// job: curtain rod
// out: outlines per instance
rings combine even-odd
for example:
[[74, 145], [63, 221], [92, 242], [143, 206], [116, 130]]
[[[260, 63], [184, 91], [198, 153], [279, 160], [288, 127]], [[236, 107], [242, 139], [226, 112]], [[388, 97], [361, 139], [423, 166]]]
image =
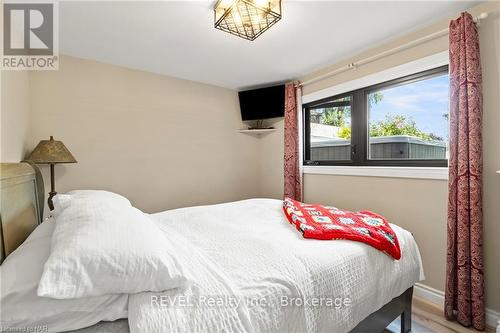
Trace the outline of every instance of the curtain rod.
[[[382, 52], [355, 62], [350, 63], [334, 70], [321, 75], [311, 79], [303, 82], [299, 82], [295, 87], [300, 87], [323, 80], [323, 79], [334, 76], [347, 71], [356, 69], [360, 66], [370, 63], [386, 56], [394, 54], [435, 39], [439, 37], [444, 36], [449, 33], [449, 28], [447, 28], [442, 30], [435, 32], [412, 41]], [[484, 12], [474, 18], [474, 22], [478, 25], [482, 19], [483, 20], [488, 17], [488, 12]]]

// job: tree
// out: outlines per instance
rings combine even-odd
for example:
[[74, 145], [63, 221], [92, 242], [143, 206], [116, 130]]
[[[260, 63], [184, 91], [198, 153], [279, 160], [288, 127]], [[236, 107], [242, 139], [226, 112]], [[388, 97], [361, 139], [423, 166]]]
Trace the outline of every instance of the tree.
[[383, 98], [383, 94], [380, 92], [373, 92], [375, 93], [370, 93], [368, 96], [368, 101], [369, 107], [370, 107], [380, 102]]
[[321, 123], [327, 125], [339, 127], [341, 127], [345, 126], [346, 122], [346, 118], [350, 116], [350, 107], [333, 107], [329, 108], [326, 108], [321, 119]]
[[349, 127], [342, 127], [339, 133], [339, 137], [346, 139], [350, 139], [351, 137], [351, 128]]
[[[342, 106], [342, 112], [341, 117], [334, 118], [332, 114], [331, 118], [338, 120], [335, 122], [331, 121], [332, 126], [342, 127], [339, 133], [339, 137], [346, 139], [351, 139], [351, 128], [346, 126], [345, 125], [345, 118], [349, 116], [350, 118], [350, 107], [345, 110], [344, 111]], [[380, 102], [383, 98], [383, 94], [380, 92], [376, 92], [368, 94], [368, 103], [369, 107], [370, 107]], [[325, 114], [325, 118], [330, 122], [330, 118], [326, 118], [326, 112]], [[341, 109], [340, 107], [336, 109]], [[330, 117], [330, 115], [327, 116]]]
[[[370, 128], [370, 137], [384, 136], [407, 135], [417, 137], [423, 140], [430, 141], [443, 141], [443, 138], [433, 133], [427, 133], [418, 128], [416, 122], [412, 117], [408, 117], [404, 115], [397, 115], [387, 114], [384, 120], [371, 123]], [[320, 121], [325, 124], [331, 124], [334, 126], [342, 127], [339, 132], [339, 137], [346, 139], [351, 139], [351, 128], [345, 125], [345, 120], [346, 114], [350, 116], [350, 108], [345, 109], [338, 107], [328, 113], [326, 111]], [[368, 94], [368, 102], [369, 108], [383, 100], [383, 94], [380, 92], [376, 92]], [[449, 116], [447, 113], [442, 115], [447, 120]]]
[[[335, 107], [330, 107], [324, 109], [322, 117], [320, 119], [320, 123], [331, 126], [342, 127], [346, 126], [346, 119], [350, 117], [351, 110], [350, 106], [337, 106]], [[380, 92], [376, 92], [368, 94], [368, 102], [370, 107], [375, 104], [379, 103], [383, 98], [383, 94]], [[344, 97], [335, 101], [338, 102], [349, 101], [351, 97]], [[343, 131], [346, 133], [348, 131]]]
[[435, 140], [444, 140], [435, 134], [431, 133], [426, 133], [419, 129], [415, 121], [412, 117], [408, 117], [408, 118], [404, 115], [397, 115], [387, 114], [385, 120], [375, 122], [370, 125], [370, 137], [385, 136], [403, 135], [414, 136], [428, 141]]

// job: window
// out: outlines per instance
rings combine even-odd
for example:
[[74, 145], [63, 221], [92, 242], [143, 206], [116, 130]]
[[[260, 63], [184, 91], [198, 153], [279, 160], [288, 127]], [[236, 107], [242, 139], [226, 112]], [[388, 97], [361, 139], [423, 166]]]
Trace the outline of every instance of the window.
[[[309, 118], [311, 153], [311, 159], [317, 161], [350, 160], [351, 150], [351, 114], [352, 96], [348, 96], [340, 97], [332, 101], [310, 110]], [[333, 149], [330, 147], [336, 147]]]
[[440, 167], [447, 166], [448, 150], [448, 65], [438, 68], [357, 90], [304, 105], [304, 165], [363, 165], [386, 166], [427, 166]]

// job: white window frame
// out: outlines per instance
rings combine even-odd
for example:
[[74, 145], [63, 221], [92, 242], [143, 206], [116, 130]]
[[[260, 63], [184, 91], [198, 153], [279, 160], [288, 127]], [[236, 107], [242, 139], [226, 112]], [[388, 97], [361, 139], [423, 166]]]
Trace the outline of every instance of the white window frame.
[[[302, 96], [302, 104], [307, 103], [359, 89], [421, 72], [449, 64], [449, 59], [448, 50], [400, 65], [372, 74], [333, 86]], [[393, 167], [385, 166], [381, 167], [369, 166], [303, 166], [302, 170], [304, 174], [346, 175], [355, 176], [365, 176], [399, 178], [427, 179], [448, 180], [448, 167]], [[300, 132], [304, 131], [301, 125]], [[300, 161], [304, 160], [302, 155]]]

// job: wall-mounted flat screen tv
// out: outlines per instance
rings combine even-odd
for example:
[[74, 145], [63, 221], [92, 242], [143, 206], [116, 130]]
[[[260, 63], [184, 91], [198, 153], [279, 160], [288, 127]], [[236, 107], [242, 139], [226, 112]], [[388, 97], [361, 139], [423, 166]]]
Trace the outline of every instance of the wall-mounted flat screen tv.
[[257, 89], [242, 91], [238, 92], [239, 98], [242, 121], [251, 120], [256, 120], [280, 117], [284, 117], [285, 89], [285, 85], [275, 86]]

